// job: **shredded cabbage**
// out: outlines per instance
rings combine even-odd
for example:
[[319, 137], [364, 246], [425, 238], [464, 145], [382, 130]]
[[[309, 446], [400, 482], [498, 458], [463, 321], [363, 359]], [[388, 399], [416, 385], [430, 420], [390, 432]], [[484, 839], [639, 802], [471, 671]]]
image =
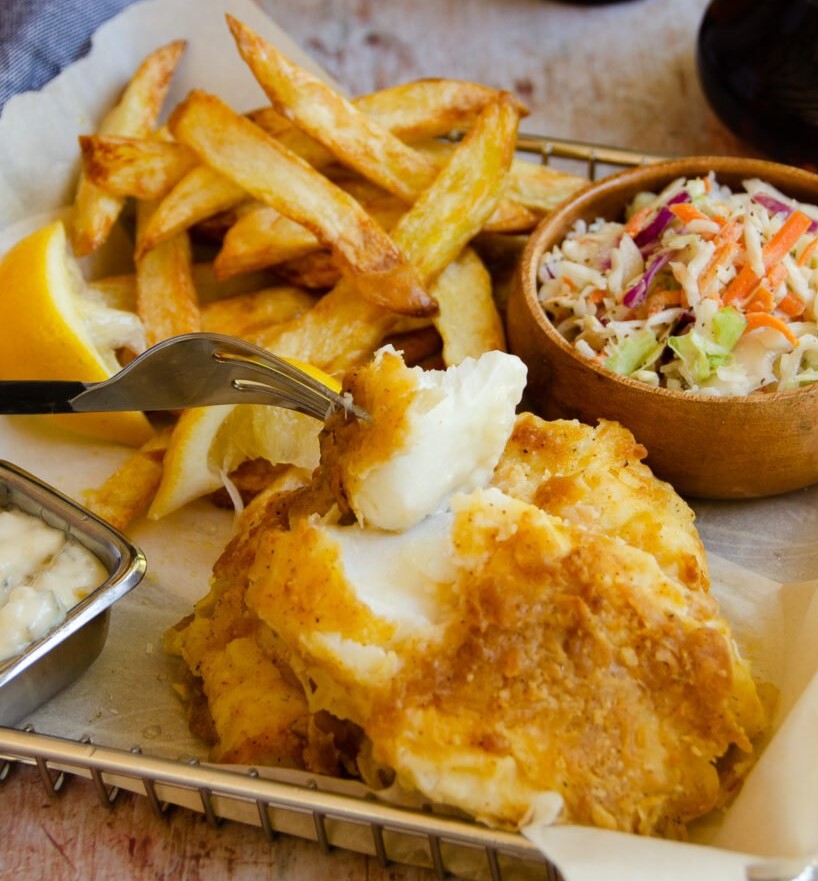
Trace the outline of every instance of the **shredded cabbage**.
[[[818, 283], [818, 207], [798, 203], [759, 179], [745, 180], [743, 192], [732, 192], [711, 173], [703, 178], [674, 180], [658, 194], [641, 192], [625, 210], [625, 222], [579, 221], [561, 244], [545, 255], [539, 270], [540, 302], [557, 330], [586, 358], [649, 385], [716, 395], [799, 388], [818, 379], [818, 344], [816, 306]], [[768, 245], [796, 210], [813, 221], [783, 256]], [[752, 270], [752, 285], [741, 288], [742, 297], [725, 296], [745, 266], [739, 285]]]

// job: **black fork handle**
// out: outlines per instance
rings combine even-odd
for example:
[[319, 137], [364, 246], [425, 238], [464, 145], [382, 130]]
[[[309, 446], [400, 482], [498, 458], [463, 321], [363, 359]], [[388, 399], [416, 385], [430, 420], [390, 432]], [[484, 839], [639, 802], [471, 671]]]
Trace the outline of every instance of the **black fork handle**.
[[0, 413], [20, 415], [29, 414], [50, 414], [75, 412], [70, 400], [86, 390], [92, 385], [77, 381], [53, 381], [5, 380], [0, 382]]

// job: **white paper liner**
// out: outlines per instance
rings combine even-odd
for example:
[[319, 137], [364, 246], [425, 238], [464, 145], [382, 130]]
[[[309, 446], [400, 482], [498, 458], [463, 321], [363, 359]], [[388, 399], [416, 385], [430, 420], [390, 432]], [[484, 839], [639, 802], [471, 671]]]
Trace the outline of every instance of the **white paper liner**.
[[[781, 690], [774, 735], [736, 801], [724, 817], [711, 818], [692, 830], [696, 844], [682, 844], [576, 827], [529, 827], [525, 832], [561, 869], [568, 881], [638, 879], [745, 878], [745, 867], [765, 856], [804, 858], [818, 851], [818, 751], [813, 746], [818, 720], [818, 604], [815, 581], [782, 584], [717, 557], [712, 558], [715, 588], [743, 651], [750, 656], [758, 673]], [[40, 91], [12, 98], [0, 120], [0, 251], [70, 201], [78, 162], [77, 134], [90, 132], [142, 58], [155, 47], [181, 36], [191, 41], [167, 102], [171, 107], [193, 87], [214, 91], [240, 111], [264, 104], [263, 94], [238, 56], [223, 19], [230, 11], [299, 61], [314, 66], [288, 37], [249, 0], [145, 0], [105, 24], [96, 34], [91, 52]], [[162, 635], [205, 591], [210, 569], [229, 535], [233, 517], [202, 502], [157, 523], [142, 523], [132, 535], [150, 560], [145, 583], [114, 607], [109, 640], [100, 658], [77, 683], [29, 719], [40, 732], [78, 739], [90, 733], [97, 743], [128, 749], [138, 743], [158, 757], [204, 756], [202, 745], [188, 734], [184, 713], [171, 688], [176, 663], [162, 652]], [[704, 536], [708, 548], [773, 577], [810, 578], [818, 571], [816, 490], [771, 500], [739, 504], [698, 503]], [[0, 455], [40, 476], [81, 502], [83, 491], [101, 483], [129, 451], [56, 432], [34, 419], [0, 417]]]

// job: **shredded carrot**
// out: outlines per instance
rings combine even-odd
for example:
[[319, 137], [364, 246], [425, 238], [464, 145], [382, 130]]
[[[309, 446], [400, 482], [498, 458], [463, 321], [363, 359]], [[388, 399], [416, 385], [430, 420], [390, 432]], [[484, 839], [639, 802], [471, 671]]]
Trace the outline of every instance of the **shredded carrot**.
[[771, 312], [775, 304], [773, 295], [769, 288], [765, 285], [761, 284], [744, 307], [745, 312]]
[[759, 328], [768, 327], [778, 331], [795, 347], [799, 345], [799, 341], [785, 322], [778, 318], [765, 312], [751, 312], [746, 315], [746, 325], [743, 333], [747, 333]]
[[[798, 241], [811, 225], [812, 220], [801, 211], [796, 210], [792, 212], [782, 226], [769, 242], [762, 248], [762, 257], [764, 266], [768, 274], [776, 266]], [[746, 300], [752, 293], [759, 281], [749, 264], [745, 264], [737, 275], [726, 289], [723, 297], [724, 303], [731, 303], [737, 300]]]
[[798, 318], [803, 314], [805, 307], [804, 303], [793, 291], [788, 291], [786, 295], [776, 304], [776, 307], [790, 318]]
[[782, 263], [778, 263], [770, 269], [766, 275], [766, 278], [769, 282], [771, 287], [774, 289], [781, 285], [784, 281], [787, 275], [787, 269]]
[[818, 245], [818, 237], [814, 237], [804, 249], [797, 260], [797, 265], [802, 266], [806, 265]]
[[762, 252], [765, 268], [769, 268], [780, 261], [788, 253], [810, 226], [813, 221], [807, 215], [797, 210], [792, 212], [780, 229], [764, 247]]
[[736, 242], [728, 240], [717, 246], [708, 263], [699, 275], [698, 281], [699, 289], [704, 293], [712, 284], [715, 280], [719, 269], [731, 262], [738, 247]]
[[728, 241], [737, 242], [741, 237], [743, 230], [743, 222], [735, 218], [734, 220], [725, 222], [725, 224], [720, 231], [717, 238], [721, 241]]
[[712, 219], [689, 203], [685, 202], [668, 206], [670, 211], [679, 219], [684, 223], [688, 223], [695, 220], [708, 220]]
[[606, 295], [606, 291], [602, 289], [594, 289], [590, 294], [588, 298], [592, 304], [599, 304], [603, 300]]
[[727, 287], [724, 293], [723, 300], [725, 304], [730, 304], [738, 300], [746, 300], [753, 292], [759, 281], [749, 264], [745, 264], [739, 272], [733, 279]]
[[626, 223], [624, 227], [624, 232], [632, 237], [634, 235], [640, 230], [648, 216], [652, 213], [650, 206], [646, 206], [634, 213]]

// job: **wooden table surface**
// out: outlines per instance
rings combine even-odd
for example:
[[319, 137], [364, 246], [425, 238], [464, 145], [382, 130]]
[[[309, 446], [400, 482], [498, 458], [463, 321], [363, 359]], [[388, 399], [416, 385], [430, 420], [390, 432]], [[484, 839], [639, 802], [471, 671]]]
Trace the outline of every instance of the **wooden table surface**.
[[[698, 85], [695, 66], [695, 36], [707, 0], [634, 0], [609, 6], [587, 7], [533, 0], [260, 0], [262, 6], [354, 95], [420, 76], [447, 76], [472, 79], [514, 91], [533, 111], [523, 124], [526, 131], [634, 147], [661, 153], [746, 152], [710, 114]], [[48, 799], [32, 769], [16, 767], [0, 791], [0, 807], [6, 844], [0, 851], [0, 877], [57, 881], [130, 878], [140, 881], [219, 881], [259, 879], [359, 879], [405, 881], [433, 878], [427, 870], [396, 866], [383, 869], [372, 859], [342, 851], [325, 855], [313, 844], [283, 837], [270, 845], [257, 829], [232, 823], [213, 829], [200, 816], [179, 810], [163, 820], [153, 816], [145, 799], [125, 795], [111, 811], [99, 805], [93, 786], [75, 778], [55, 800]]]

